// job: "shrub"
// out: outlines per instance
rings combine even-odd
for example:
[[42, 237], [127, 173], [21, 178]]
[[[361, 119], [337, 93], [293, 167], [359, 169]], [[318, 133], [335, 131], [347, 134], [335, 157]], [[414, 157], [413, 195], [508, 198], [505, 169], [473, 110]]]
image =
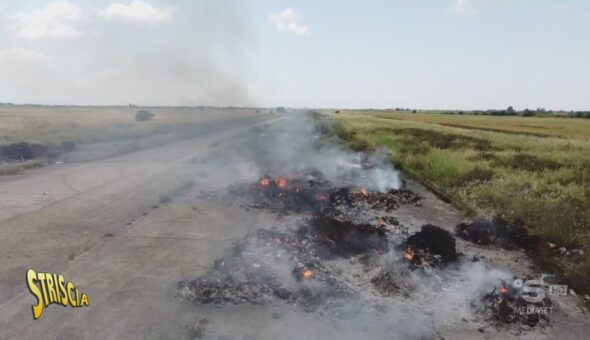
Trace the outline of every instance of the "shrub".
[[135, 120], [138, 121], [148, 121], [152, 119], [155, 115], [152, 113], [146, 110], [141, 110], [136, 113]]

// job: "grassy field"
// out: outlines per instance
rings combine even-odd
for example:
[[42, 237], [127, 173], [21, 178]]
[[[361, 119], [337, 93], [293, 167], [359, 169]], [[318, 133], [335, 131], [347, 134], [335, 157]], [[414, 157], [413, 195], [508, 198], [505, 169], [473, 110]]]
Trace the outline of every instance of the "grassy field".
[[586, 255], [584, 260], [576, 262], [559, 259], [550, 259], [541, 264], [547, 269], [558, 270], [565, 274], [575, 288], [590, 292], [590, 170], [590, 120], [584, 119], [540, 117], [499, 117], [375, 111], [344, 111], [333, 115], [337, 121], [337, 132], [353, 149], [362, 150], [382, 147], [387, 149], [396, 165], [407, 173], [424, 182], [430, 183], [449, 195], [454, 203], [470, 216], [499, 213], [514, 221], [518, 219], [524, 220], [532, 233], [558, 244], [583, 249]]
[[156, 115], [150, 122], [135, 122], [135, 113], [141, 108], [125, 107], [58, 107], [36, 106], [0, 106], [0, 145], [21, 142], [58, 145], [65, 141], [73, 141], [77, 143], [91, 143], [144, 137], [151, 135], [182, 131], [202, 122], [218, 119], [224, 119], [242, 114], [246, 116], [253, 114], [253, 110], [235, 110], [188, 108], [147, 108]]
[[[0, 145], [19, 143], [39, 144], [59, 148], [64, 141], [73, 141], [79, 148], [79, 152], [69, 156], [68, 161], [85, 161], [106, 158], [174, 142], [209, 131], [229, 120], [234, 124], [259, 114], [255, 109], [191, 108], [154, 107], [146, 109], [155, 114], [152, 120], [139, 122], [135, 120], [136, 112], [147, 108], [123, 107], [13, 106], [0, 106]], [[48, 159], [38, 158], [21, 161], [0, 160], [0, 176], [20, 174], [29, 169], [41, 167], [52, 162]]]

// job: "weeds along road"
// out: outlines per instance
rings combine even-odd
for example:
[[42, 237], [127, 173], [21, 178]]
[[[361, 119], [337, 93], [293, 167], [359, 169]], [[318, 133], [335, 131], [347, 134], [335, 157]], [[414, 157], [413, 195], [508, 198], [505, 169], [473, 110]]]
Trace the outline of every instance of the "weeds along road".
[[[219, 221], [240, 220], [239, 216], [220, 207], [196, 207], [179, 204], [160, 204], [192, 181], [196, 187], [217, 185], [200, 179], [198, 165], [191, 161], [194, 157], [225, 146], [255, 125], [273, 121], [270, 117], [256, 120], [189, 140], [100, 161], [75, 164], [64, 164], [36, 170], [22, 177], [0, 182], [0, 339], [61, 338], [150, 338], [158, 337], [179, 338], [184, 335], [176, 320], [180, 314], [173, 297], [177, 280], [183, 277], [183, 266], [188, 262], [192, 270], [211, 261], [232, 237], [232, 230], [218, 228]], [[40, 319], [34, 321], [31, 308], [37, 302], [26, 286], [26, 273], [29, 267], [39, 272], [61, 273], [89, 297], [90, 307], [72, 309], [52, 304], [45, 309]]]

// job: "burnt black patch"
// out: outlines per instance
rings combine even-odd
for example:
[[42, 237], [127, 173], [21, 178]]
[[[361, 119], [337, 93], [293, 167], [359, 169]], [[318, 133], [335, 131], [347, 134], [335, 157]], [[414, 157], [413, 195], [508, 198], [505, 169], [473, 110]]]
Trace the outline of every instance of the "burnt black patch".
[[382, 226], [377, 226], [365, 223], [359, 224], [355, 224], [349, 221], [341, 221], [327, 217], [316, 217], [311, 220], [309, 224], [300, 228], [297, 233], [299, 238], [311, 240], [315, 245], [317, 251], [320, 257], [329, 258], [336, 256], [347, 257], [366, 253], [370, 252], [385, 253], [389, 250], [389, 246], [387, 236], [387, 229]]
[[458, 256], [456, 249], [455, 240], [451, 233], [437, 226], [429, 224], [422, 226], [421, 231], [420, 231], [410, 236], [405, 243], [404, 248], [413, 252], [412, 262], [417, 262], [422, 263], [426, 261], [432, 264], [447, 264], [457, 260]]
[[495, 216], [491, 217], [483, 217], [476, 220], [469, 224], [463, 223], [456, 226], [456, 235], [464, 239], [480, 244], [487, 245], [491, 244], [506, 249], [529, 248], [531, 244], [531, 240], [525, 227], [521, 225], [511, 225], [507, 220], [500, 216]]

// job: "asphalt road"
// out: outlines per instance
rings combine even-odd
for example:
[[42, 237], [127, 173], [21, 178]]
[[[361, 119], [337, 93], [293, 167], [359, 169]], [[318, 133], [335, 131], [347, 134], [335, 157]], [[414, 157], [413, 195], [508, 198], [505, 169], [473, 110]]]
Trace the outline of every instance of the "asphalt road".
[[[32, 171], [25, 176], [4, 180], [0, 185], [0, 339], [93, 339], [170, 338], [174, 339], [186, 337], [184, 305], [174, 299], [175, 285], [189, 271], [191, 276], [209, 264], [230, 242], [244, 232], [243, 228], [232, 230], [231, 225], [243, 225], [252, 216], [241, 216], [241, 212], [204, 204], [161, 203], [164, 197], [172, 195], [177, 188], [191, 181], [197, 187], [215, 188], [217, 184], [195, 175], [199, 167], [190, 160], [216, 148], [222, 148], [253, 125], [241, 127], [224, 130], [193, 139], [96, 162], [57, 165]], [[42, 272], [61, 273], [89, 297], [90, 307], [76, 308], [49, 305], [38, 320], [33, 320], [31, 308], [37, 302], [26, 286], [25, 275], [29, 268]]]

